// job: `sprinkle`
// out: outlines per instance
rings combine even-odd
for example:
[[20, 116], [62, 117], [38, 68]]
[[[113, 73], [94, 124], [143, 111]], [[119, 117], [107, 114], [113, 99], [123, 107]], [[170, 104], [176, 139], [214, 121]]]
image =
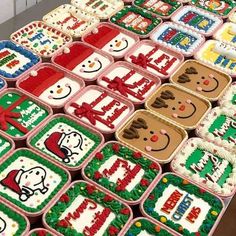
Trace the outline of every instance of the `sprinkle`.
[[163, 178], [162, 181], [163, 183], [167, 183], [168, 181], [168, 179], [167, 178]]
[[140, 223], [139, 221], [135, 223], [135, 226], [139, 228], [142, 226], [141, 221]]
[[166, 223], [167, 222], [167, 218], [163, 216], [160, 218], [160, 220], [162, 223]]

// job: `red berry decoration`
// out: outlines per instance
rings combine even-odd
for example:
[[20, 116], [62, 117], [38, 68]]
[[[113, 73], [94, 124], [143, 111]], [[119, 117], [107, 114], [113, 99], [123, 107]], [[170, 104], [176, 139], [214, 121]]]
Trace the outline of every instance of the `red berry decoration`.
[[89, 185], [88, 186], [87, 184], [86, 189], [89, 194], [91, 194], [96, 190], [95, 186]]
[[153, 162], [152, 162], [150, 166], [150, 169], [159, 170], [159, 167], [157, 163]]
[[149, 185], [149, 181], [146, 179], [142, 179], [140, 182], [141, 186], [148, 186]]
[[62, 202], [66, 202], [66, 203], [70, 201], [70, 198], [69, 197], [66, 193], [62, 195], [59, 200]]
[[201, 194], [205, 193], [206, 191], [205, 190], [200, 188], [199, 190]]
[[102, 178], [102, 174], [98, 171], [97, 170], [94, 174], [94, 178], [97, 180], [98, 180]]
[[102, 160], [103, 158], [103, 154], [101, 152], [97, 152], [95, 155], [95, 156], [98, 160]]
[[113, 152], [114, 150], [116, 153], [119, 152], [120, 148], [119, 144], [116, 144], [116, 143], [112, 145]]
[[138, 159], [142, 157], [142, 154], [139, 152], [134, 152], [133, 155], [134, 158]]
[[42, 230], [38, 230], [37, 233], [38, 236], [46, 236], [47, 234], [47, 232]]
[[116, 187], [116, 191], [124, 191], [125, 189], [125, 188], [119, 185]]
[[108, 195], [105, 195], [104, 199], [102, 199], [106, 202], [111, 202], [113, 199], [114, 198]]
[[154, 194], [150, 194], [148, 198], [151, 200], [154, 200], [155, 197]]
[[195, 234], [196, 236], [200, 236], [202, 235], [198, 232], [196, 232]]
[[120, 210], [120, 214], [121, 213], [125, 215], [129, 215], [130, 214], [130, 210], [128, 208], [124, 208]]
[[109, 234], [112, 235], [117, 235], [119, 231], [116, 227], [112, 226], [110, 226], [109, 229]]

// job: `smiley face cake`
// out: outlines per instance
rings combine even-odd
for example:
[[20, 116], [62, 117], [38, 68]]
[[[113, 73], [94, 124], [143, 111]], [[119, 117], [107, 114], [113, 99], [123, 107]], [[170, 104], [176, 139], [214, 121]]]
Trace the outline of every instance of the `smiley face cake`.
[[127, 122], [116, 132], [116, 136], [119, 141], [123, 142], [136, 149], [148, 156], [155, 159], [161, 163], [166, 163], [170, 161], [177, 150], [183, 143], [187, 137], [187, 134], [185, 130], [170, 123], [157, 116], [150, 111], [144, 110], [140, 110], [135, 112]]
[[216, 101], [223, 93], [228, 87], [232, 80], [230, 76], [226, 74], [207, 66], [200, 62], [195, 60], [188, 60], [183, 63], [178, 70], [171, 76], [170, 81], [176, 84], [201, 95], [211, 101]]
[[170, 84], [166, 84], [158, 88], [156, 92], [147, 100], [145, 104], [147, 108], [160, 115], [170, 120], [187, 129], [194, 129], [198, 124], [204, 116], [206, 112], [210, 109], [211, 105], [208, 101], [202, 98], [196, 96], [188, 92], [183, 90], [179, 87], [175, 85]]

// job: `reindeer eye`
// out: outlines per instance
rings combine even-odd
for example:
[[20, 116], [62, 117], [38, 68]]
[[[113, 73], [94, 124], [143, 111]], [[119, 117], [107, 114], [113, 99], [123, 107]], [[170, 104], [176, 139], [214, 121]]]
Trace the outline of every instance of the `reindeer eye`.
[[202, 75], [201, 79], [205, 79], [204, 75], [203, 77]]
[[179, 101], [178, 104], [181, 104], [183, 102]]
[[147, 141], [147, 138], [142, 139], [145, 141]]
[[176, 110], [175, 106], [174, 108], [173, 106], [172, 110]]
[[197, 82], [197, 84], [200, 84], [200, 82]]
[[150, 131], [150, 134], [154, 134], [154, 131]]

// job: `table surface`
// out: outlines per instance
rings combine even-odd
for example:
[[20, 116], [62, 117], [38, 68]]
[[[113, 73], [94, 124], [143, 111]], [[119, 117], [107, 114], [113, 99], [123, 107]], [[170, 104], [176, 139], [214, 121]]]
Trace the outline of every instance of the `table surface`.
[[[10, 35], [14, 32], [32, 21], [37, 20], [41, 20], [43, 16], [58, 6], [62, 4], [68, 3], [71, 1], [67, 0], [45, 0], [30, 8], [22, 13], [0, 25], [0, 40], [5, 40], [9, 39]], [[235, 222], [236, 216], [236, 197], [234, 197], [234, 198], [231, 202], [216, 231], [213, 236], [235, 236], [236, 234], [236, 226]]]

